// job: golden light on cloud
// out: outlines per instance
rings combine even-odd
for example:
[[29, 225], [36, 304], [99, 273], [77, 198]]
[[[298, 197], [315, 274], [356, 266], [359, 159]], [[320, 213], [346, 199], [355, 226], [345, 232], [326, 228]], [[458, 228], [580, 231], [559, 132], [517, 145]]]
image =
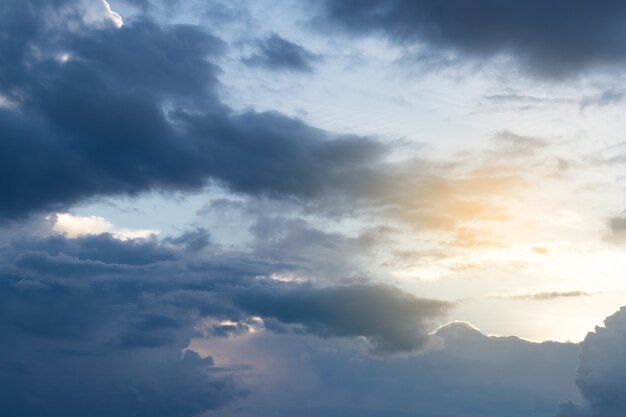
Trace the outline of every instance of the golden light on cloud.
[[404, 234], [404, 239], [396, 239], [398, 255], [387, 263], [389, 275], [397, 284], [417, 294], [457, 302], [453, 318], [471, 321], [489, 333], [504, 335], [513, 334], [532, 340], [581, 340], [587, 331], [622, 304], [626, 289], [622, 275], [626, 265], [620, 245], [621, 229], [607, 220], [624, 210], [616, 199], [613, 211], [608, 209], [604, 194], [585, 191], [577, 172], [585, 168], [589, 176], [603, 178], [602, 167], [584, 167], [570, 158], [567, 172], [563, 174], [548, 142], [509, 135], [504, 142], [514, 142], [512, 156], [500, 148], [478, 154], [474, 152], [462, 154], [458, 162], [438, 167], [434, 176], [416, 181], [413, 190], [402, 184], [404, 198], [398, 198], [391, 212]]

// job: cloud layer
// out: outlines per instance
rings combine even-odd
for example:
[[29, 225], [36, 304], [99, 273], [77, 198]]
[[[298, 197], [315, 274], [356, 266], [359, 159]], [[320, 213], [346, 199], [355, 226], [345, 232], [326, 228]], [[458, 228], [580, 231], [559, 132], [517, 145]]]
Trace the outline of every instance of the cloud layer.
[[[375, 352], [385, 353], [414, 351], [423, 348], [429, 339], [427, 332], [430, 321], [439, 317], [451, 306], [447, 303], [421, 299], [388, 286], [365, 284], [323, 287], [271, 279], [275, 271], [289, 271], [288, 265], [257, 260], [253, 254], [221, 255], [208, 242], [203, 231], [193, 231], [164, 242], [139, 239], [118, 240], [108, 234], [69, 238], [54, 234], [46, 239], [19, 239], [2, 248], [0, 267], [0, 329], [10, 343], [2, 345], [2, 414], [33, 416], [48, 413], [71, 416], [124, 414], [129, 411], [138, 416], [190, 416], [225, 404], [245, 394], [244, 385], [227, 370], [216, 369], [212, 357], [202, 359], [194, 352], [180, 353], [194, 336], [227, 337], [235, 332], [248, 332], [251, 324], [278, 333], [310, 334], [323, 338], [365, 338]], [[232, 323], [206, 327], [209, 322]]]
[[[506, 91], [482, 78], [470, 86], [437, 76], [409, 80], [397, 76], [397, 63], [486, 66], [496, 63], [541, 78], [540, 87], [597, 70], [618, 72], [626, 57], [624, 26], [626, 6], [613, 0], [591, 8], [581, 1], [506, 3], [494, 1], [372, 0], [315, 3], [256, 1], [165, 2], [140, 0], [113, 1], [61, 0], [0, 1], [0, 335], [0, 414], [14, 417], [57, 416], [327, 416], [523, 417], [552, 415], [563, 400], [558, 416], [615, 417], [626, 407], [623, 380], [625, 309], [613, 316], [581, 343], [534, 343], [514, 337], [488, 337], [466, 322], [454, 322], [432, 331], [456, 314], [484, 319], [489, 330], [540, 327], [523, 319], [582, 302], [595, 303], [614, 286], [604, 286], [622, 263], [615, 249], [626, 226], [623, 216], [598, 215], [613, 246], [573, 246], [571, 236], [590, 236], [587, 214], [596, 202], [578, 181], [566, 182], [589, 165], [608, 170], [613, 160], [586, 161], [563, 144], [581, 141], [543, 132], [545, 119], [535, 124], [515, 113], [569, 106], [584, 116], [613, 108], [622, 99], [618, 89], [551, 93], [515, 85]], [[589, 284], [587, 260], [604, 265], [607, 277]], [[411, 137], [399, 138], [383, 130], [396, 121], [406, 123]], [[441, 149], [415, 142], [442, 138]], [[531, 84], [538, 81], [515, 72], [515, 81]], [[581, 124], [596, 134], [599, 118]], [[582, 347], [576, 380], [582, 399], [574, 387], [575, 362]], [[359, 38], [381, 35], [389, 44]], [[306, 38], [314, 52], [292, 41]], [[568, 323], [550, 331], [575, 332]], [[478, 136], [486, 140], [477, 146], [464, 143]], [[515, 315], [522, 303], [534, 310]]]
[[366, 138], [328, 133], [277, 113], [259, 113], [252, 111], [236, 115], [217, 98], [219, 68], [210, 60], [218, 58], [225, 48], [223, 42], [199, 27], [186, 25], [160, 25], [148, 20], [138, 19], [121, 26], [93, 27], [82, 21], [52, 25], [45, 16], [54, 16], [56, 9], [45, 2], [35, 9], [24, 3], [2, 4], [0, 19], [7, 33], [0, 47], [4, 61], [0, 67], [0, 92], [11, 105], [0, 108], [0, 127], [3, 132], [0, 166], [2, 202], [0, 212], [3, 218], [19, 217], [36, 211], [59, 210], [90, 197], [119, 194], [135, 195], [148, 190], [198, 190], [211, 181], [240, 192], [276, 197], [306, 199], [349, 187], [358, 187], [370, 164], [380, 159], [385, 153], [384, 147]]
[[595, 7], [589, 7], [589, 3], [583, 0], [570, 1], [564, 0], [546, 2], [539, 0], [520, 3], [485, 0], [470, 2], [459, 0], [444, 3], [434, 0], [350, 0], [340, 2], [324, 1], [324, 17], [353, 33], [380, 33], [400, 45], [422, 47], [421, 56], [425, 59], [438, 59], [444, 62], [450, 60], [450, 53], [463, 60], [467, 59], [482, 62], [496, 58], [512, 58], [521, 69], [538, 76], [552, 78], [574, 75], [591, 69], [618, 67], [626, 61], [626, 32], [623, 25], [626, 20], [626, 6], [620, 1], [609, 1]]

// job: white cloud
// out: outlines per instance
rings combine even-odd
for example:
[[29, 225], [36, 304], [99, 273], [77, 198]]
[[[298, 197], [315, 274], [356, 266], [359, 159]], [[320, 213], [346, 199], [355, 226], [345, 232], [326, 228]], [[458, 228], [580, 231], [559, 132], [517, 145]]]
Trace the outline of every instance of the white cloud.
[[0, 108], [13, 108], [17, 107], [17, 104], [13, 101], [4, 95], [0, 93]]
[[112, 24], [117, 28], [121, 28], [123, 25], [123, 19], [121, 15], [113, 10], [107, 0], [94, 1], [92, 0], [82, 0], [83, 16], [84, 22], [88, 24], [97, 26], [105, 24]]
[[107, 0], [102, 0], [102, 3], [108, 15], [108, 17], [114, 24], [117, 28], [121, 28], [123, 25], [123, 20], [121, 15], [111, 9], [110, 5]]
[[55, 221], [52, 230], [57, 233], [65, 234], [69, 237], [73, 238], [86, 235], [108, 233], [121, 240], [139, 238], [145, 238], [158, 233], [158, 231], [146, 229], [118, 228], [103, 217], [95, 216], [76, 216], [70, 213], [58, 213], [49, 219]]

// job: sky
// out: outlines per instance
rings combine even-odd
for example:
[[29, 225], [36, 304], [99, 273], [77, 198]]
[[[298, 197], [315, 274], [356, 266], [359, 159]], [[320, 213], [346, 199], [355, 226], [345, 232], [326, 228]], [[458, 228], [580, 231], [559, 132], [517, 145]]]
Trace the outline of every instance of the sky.
[[626, 101], [626, 4], [620, 1], [552, 0], [509, 1], [417, 0], [20, 0], [0, 2], [0, 335], [0, 414], [9, 416], [294, 417], [618, 417], [626, 413], [626, 257], [626, 148], [623, 112]]

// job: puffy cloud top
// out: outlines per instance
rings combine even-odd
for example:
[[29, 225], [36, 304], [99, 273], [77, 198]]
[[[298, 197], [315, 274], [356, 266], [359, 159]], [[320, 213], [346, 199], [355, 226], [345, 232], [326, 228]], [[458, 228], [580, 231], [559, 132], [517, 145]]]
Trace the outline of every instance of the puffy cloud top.
[[562, 405], [558, 417], [576, 417], [580, 416], [599, 417], [615, 417], [622, 416], [626, 407], [626, 386], [624, 382], [626, 378], [626, 307], [623, 307], [616, 313], [605, 320], [604, 327], [596, 327], [595, 331], [589, 333], [581, 345], [581, 352], [576, 379], [576, 383], [584, 398], [584, 403], [579, 406], [569, 403]]

